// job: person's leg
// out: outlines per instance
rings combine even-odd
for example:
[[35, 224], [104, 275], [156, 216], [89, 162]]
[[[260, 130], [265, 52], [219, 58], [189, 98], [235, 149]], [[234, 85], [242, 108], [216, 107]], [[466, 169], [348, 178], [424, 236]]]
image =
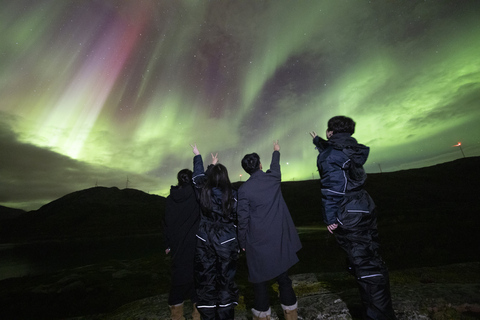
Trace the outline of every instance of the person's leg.
[[359, 225], [356, 230], [345, 230], [341, 228], [335, 234], [338, 242], [342, 248], [346, 251], [352, 272], [356, 278], [359, 288], [365, 316], [370, 319], [396, 319], [394, 313], [391, 300], [388, 271], [378, 252], [379, 247], [378, 234], [376, 227], [376, 220], [374, 216], [366, 216]]
[[276, 278], [277, 283], [278, 281], [279, 286], [279, 290], [280, 300], [281, 304], [287, 306], [291, 306], [296, 304], [297, 300], [294, 290], [292, 286], [292, 282], [288, 275], [288, 272], [284, 272]]
[[196, 307], [201, 315], [202, 320], [215, 320], [215, 315], [217, 296], [217, 292], [215, 287], [216, 279], [215, 253], [206, 235], [203, 235], [202, 240], [198, 239], [195, 256], [195, 278], [197, 301]]
[[170, 289], [168, 300], [168, 304], [171, 305], [176, 305], [180, 304], [184, 302], [185, 294], [184, 296], [185, 290], [185, 285], [180, 285], [172, 284], [171, 288]]
[[234, 319], [234, 309], [238, 302], [238, 288], [234, 280], [237, 268], [238, 254], [238, 243], [236, 237], [236, 228], [232, 225], [230, 226], [226, 226], [225, 229], [218, 233], [219, 237], [215, 243], [215, 247], [217, 259], [217, 281], [216, 286], [218, 294], [218, 305], [217, 312], [219, 319]]
[[176, 320], [186, 319], [183, 316], [183, 309], [185, 294], [188, 291], [189, 285], [178, 285], [172, 284], [170, 291], [168, 300], [169, 308], [171, 312], [171, 319]]
[[201, 318], [200, 314], [196, 306], [197, 306], [197, 298], [195, 286], [193, 282], [187, 285], [185, 297], [189, 297], [193, 305], [192, 312], [192, 319], [195, 320], [200, 320]]
[[265, 313], [266, 317], [266, 313], [270, 313], [269, 297], [268, 292], [268, 281], [264, 282], [258, 283], [253, 283], [254, 299], [254, 308], [252, 309], [252, 313], [254, 314]]
[[379, 243], [377, 229], [369, 229], [361, 232], [360, 239], [365, 239], [362, 241], [358, 241], [359, 245], [363, 246], [363, 250], [357, 250], [363, 252], [364, 256], [356, 257], [357, 272], [357, 281], [359, 285], [361, 293], [364, 296], [362, 300], [365, 306], [367, 319], [396, 319], [392, 304], [390, 289], [389, 276], [388, 270], [378, 251], [380, 246]]
[[271, 311], [270, 307], [267, 311], [262, 312], [258, 311], [253, 308], [252, 307], [253, 320], [269, 320], [271, 317]]
[[288, 273], [284, 272], [275, 279], [279, 285], [280, 301], [284, 313], [285, 319], [297, 319], [298, 315], [297, 311], [298, 307], [297, 300], [295, 293], [292, 286], [292, 282], [288, 275]]
[[197, 308], [197, 304], [195, 302], [193, 305], [192, 316], [192, 320], [201, 320], [201, 315]]
[[171, 313], [170, 319], [173, 320], [185, 320], [185, 319], [183, 315], [183, 301], [181, 304], [173, 305], [169, 305], [169, 306]]

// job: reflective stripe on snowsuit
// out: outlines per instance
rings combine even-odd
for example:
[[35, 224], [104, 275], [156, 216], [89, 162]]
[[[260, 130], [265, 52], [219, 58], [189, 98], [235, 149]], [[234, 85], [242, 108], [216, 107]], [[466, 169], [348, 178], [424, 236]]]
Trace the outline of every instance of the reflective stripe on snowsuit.
[[216, 319], [215, 314], [217, 314], [217, 319], [233, 319], [234, 312], [234, 308], [238, 303], [238, 289], [234, 281], [238, 257], [238, 245], [236, 227], [233, 223], [214, 222], [202, 218], [197, 235], [197, 244], [195, 256], [195, 279], [197, 286], [197, 295], [198, 297], [197, 308], [201, 314], [203, 319]]

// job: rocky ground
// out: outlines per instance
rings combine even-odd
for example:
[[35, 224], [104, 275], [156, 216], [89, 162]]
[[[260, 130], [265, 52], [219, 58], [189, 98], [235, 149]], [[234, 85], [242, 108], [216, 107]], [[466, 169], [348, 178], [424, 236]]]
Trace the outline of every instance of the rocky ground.
[[[420, 268], [391, 272], [393, 305], [399, 320], [428, 319], [480, 319], [480, 283], [479, 279], [480, 263], [467, 263], [431, 268]], [[332, 289], [335, 278], [342, 279], [343, 275], [337, 274], [300, 274], [292, 276], [295, 290], [299, 298], [299, 319], [358, 319], [360, 315], [360, 306], [358, 300], [358, 293], [352, 281], [352, 287], [337, 291]], [[129, 303], [111, 313], [72, 318], [70, 320], [127, 319], [169, 319], [169, 311], [167, 305], [167, 294], [160, 294]], [[236, 319], [251, 319], [251, 314], [243, 302], [241, 296], [240, 303], [236, 309]], [[272, 319], [283, 319], [280, 306], [273, 306]], [[191, 313], [191, 303], [187, 302], [185, 306], [185, 315], [188, 320]]]

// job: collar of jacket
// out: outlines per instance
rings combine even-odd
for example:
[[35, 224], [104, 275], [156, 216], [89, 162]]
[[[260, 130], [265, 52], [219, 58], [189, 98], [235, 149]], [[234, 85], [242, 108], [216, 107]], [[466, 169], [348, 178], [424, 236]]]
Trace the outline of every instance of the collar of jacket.
[[259, 175], [262, 173], [264, 173], [263, 170], [259, 169], [258, 170], [251, 174], [249, 179], [250, 179]]
[[350, 135], [352, 134], [346, 133], [339, 133], [332, 135], [328, 140], [329, 143], [335, 147], [338, 147], [342, 149], [348, 146], [352, 146], [358, 144], [357, 140]]

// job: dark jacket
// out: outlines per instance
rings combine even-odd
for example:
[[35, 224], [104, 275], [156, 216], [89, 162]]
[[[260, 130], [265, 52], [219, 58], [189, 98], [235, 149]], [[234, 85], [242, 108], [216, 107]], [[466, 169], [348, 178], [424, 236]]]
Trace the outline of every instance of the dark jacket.
[[[233, 309], [238, 303], [238, 288], [234, 280], [236, 272], [236, 265], [238, 258], [238, 250], [237, 229], [235, 224], [237, 203], [236, 202], [237, 191], [232, 190], [234, 205], [230, 213], [224, 214], [222, 207], [222, 190], [213, 187], [210, 202], [212, 207], [208, 208], [201, 206], [201, 221], [196, 235], [197, 239], [195, 259], [195, 276], [198, 300], [197, 307], [203, 319], [233, 319]], [[193, 181], [199, 199], [209, 173], [210, 166], [204, 174], [202, 157], [198, 154], [194, 159]]]
[[239, 189], [238, 211], [239, 227], [239, 240], [241, 248], [245, 248], [249, 275], [249, 281], [255, 283], [267, 281], [276, 277], [298, 262], [296, 252], [301, 249], [301, 243], [289, 211], [282, 194], [281, 189], [280, 152], [273, 151], [270, 169], [266, 172], [259, 170], [253, 173], [250, 177]]
[[[222, 208], [222, 194], [221, 190], [217, 188], [212, 189], [211, 201], [212, 207], [208, 209], [206, 208], [201, 208], [202, 214], [202, 219], [208, 220], [213, 222], [230, 223], [234, 223], [236, 220], [236, 207], [237, 191], [233, 188], [232, 193], [235, 203], [232, 212], [228, 215], [224, 215]], [[200, 155], [194, 157], [194, 165], [193, 180], [197, 195], [197, 198], [200, 199], [200, 193], [205, 184], [206, 178], [209, 173], [210, 168], [214, 165], [209, 165], [205, 173], [203, 167], [203, 161]]]
[[317, 165], [321, 178], [324, 221], [327, 225], [338, 223], [346, 227], [351, 227], [360, 220], [362, 213], [368, 213], [373, 211], [375, 205], [367, 192], [363, 189], [366, 181], [366, 174], [363, 168], [369, 154], [369, 148], [359, 143], [349, 133], [337, 133], [332, 136], [326, 141], [317, 136], [313, 141], [319, 152], [317, 159]]
[[172, 273], [172, 283], [177, 284], [184, 284], [193, 282], [194, 254], [195, 253], [196, 233], [199, 225], [200, 217], [200, 210], [193, 187], [189, 185], [182, 188], [175, 186], [171, 186], [170, 194], [166, 200], [166, 204], [164, 222], [164, 242], [165, 248], [171, 248], [170, 254], [173, 260]]

